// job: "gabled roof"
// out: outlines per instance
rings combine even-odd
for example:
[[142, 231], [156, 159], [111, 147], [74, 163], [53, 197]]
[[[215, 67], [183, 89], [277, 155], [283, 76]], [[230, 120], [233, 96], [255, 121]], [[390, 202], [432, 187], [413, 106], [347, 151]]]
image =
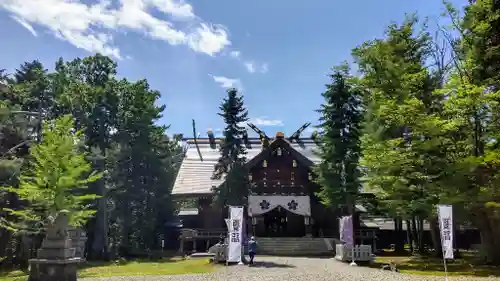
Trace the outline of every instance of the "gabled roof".
[[263, 150], [254, 157], [247, 162], [247, 168], [252, 168], [253, 167], [262, 161], [269, 158], [271, 155], [272, 151], [278, 147], [287, 148], [294, 157], [303, 165], [308, 167], [314, 164], [314, 162], [299, 152], [287, 141], [283, 139], [278, 139], [269, 144], [269, 146]]
[[[199, 196], [211, 194], [212, 187], [220, 185], [225, 180], [211, 180], [215, 165], [220, 157], [219, 148], [211, 149], [208, 138], [197, 140], [203, 160], [202, 162], [192, 139], [184, 139], [187, 145], [187, 149], [185, 157], [180, 167], [172, 192], [173, 195], [181, 196], [183, 195], [188, 196], [192, 195]], [[287, 145], [291, 148], [290, 151], [295, 154], [298, 161], [311, 164], [321, 161], [314, 153], [316, 146], [312, 139], [301, 139], [305, 147], [301, 147], [298, 143], [289, 143], [284, 140], [282, 145]], [[263, 160], [267, 153], [270, 153], [270, 149], [262, 150], [260, 139], [256, 138], [250, 138], [249, 141], [251, 148], [248, 148], [246, 157], [248, 165], [255, 165], [261, 161], [257, 159]], [[216, 140], [216, 143], [220, 143], [220, 140]], [[270, 146], [272, 147], [274, 141]]]

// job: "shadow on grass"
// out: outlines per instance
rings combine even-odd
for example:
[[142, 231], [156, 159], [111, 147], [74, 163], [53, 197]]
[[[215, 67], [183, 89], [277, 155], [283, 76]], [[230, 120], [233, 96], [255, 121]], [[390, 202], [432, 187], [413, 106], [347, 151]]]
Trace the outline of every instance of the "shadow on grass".
[[168, 257], [170, 258], [149, 259], [143, 258], [145, 259], [121, 259], [109, 261], [84, 261], [79, 265], [79, 269], [85, 269], [95, 267], [118, 266], [124, 266], [132, 263], [137, 264], [146, 264], [155, 263], [164, 264], [177, 262], [185, 260], [181, 257]]
[[79, 277], [108, 277], [113, 276], [152, 275], [166, 275], [189, 274], [206, 273], [214, 270], [213, 264], [209, 263], [209, 259], [183, 259], [158, 259], [154, 260], [150, 259], [140, 260], [119, 260], [115, 262], [102, 263], [89, 263], [82, 265], [79, 269]]
[[[403, 273], [423, 275], [435, 275], [440, 276], [444, 275], [444, 265], [442, 259], [426, 256], [389, 256], [383, 255], [376, 258], [374, 263], [373, 263], [368, 266], [379, 269], [383, 266], [394, 262], [398, 270]], [[459, 259], [447, 261], [448, 274], [454, 276], [460, 275], [471, 276], [485, 277], [492, 276], [500, 276], [500, 267], [481, 264], [470, 254], [468, 254]]]
[[[80, 263], [78, 270], [78, 275], [80, 278], [87, 277], [101, 277], [124, 276], [168, 275], [206, 273], [214, 270], [214, 266], [207, 261], [209, 259], [187, 260], [180, 258], [146, 259], [133, 259], [127, 260], [123, 259], [114, 261], [106, 262], [91, 261]], [[16, 270], [0, 272], [0, 281], [26, 281], [29, 274], [27, 271]]]

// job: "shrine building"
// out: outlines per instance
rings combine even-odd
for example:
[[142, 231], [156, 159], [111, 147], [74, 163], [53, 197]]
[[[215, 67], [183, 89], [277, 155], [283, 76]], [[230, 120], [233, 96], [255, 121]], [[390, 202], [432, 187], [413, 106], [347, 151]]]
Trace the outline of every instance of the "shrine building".
[[[246, 206], [247, 218], [245, 228], [246, 235], [252, 235], [258, 238], [260, 251], [268, 253], [291, 254], [301, 250], [302, 254], [322, 253], [325, 249], [331, 251], [339, 236], [339, 218], [342, 212], [325, 207], [315, 195], [319, 190], [312, 167], [321, 161], [315, 153], [317, 146], [313, 138], [300, 138], [301, 134], [310, 123], [305, 124], [288, 138], [281, 131], [271, 138], [252, 124], [248, 124], [260, 137], [250, 139], [246, 135], [242, 141], [247, 148], [246, 163], [249, 173], [250, 189]], [[227, 232], [225, 221], [228, 212], [212, 203], [213, 189], [223, 183], [225, 179], [217, 180], [212, 179], [214, 168], [220, 156], [219, 148], [221, 140], [214, 137], [212, 132], [208, 132], [208, 138], [196, 138], [184, 139], [186, 146], [186, 152], [177, 175], [172, 192], [174, 199], [187, 204], [180, 209], [178, 216], [182, 223], [180, 251], [186, 241], [191, 242], [192, 250], [205, 250]], [[356, 245], [371, 245], [374, 252], [378, 247], [388, 247], [397, 239], [404, 239], [403, 222], [386, 216], [371, 216], [364, 207], [358, 203], [355, 208], [354, 223]], [[374, 195], [362, 193], [366, 200]]]
[[[247, 125], [259, 134], [260, 138], [245, 138], [244, 143], [247, 149], [247, 168], [249, 172], [250, 190], [247, 207], [248, 216], [246, 228], [248, 234], [260, 237], [338, 237], [339, 228], [337, 219], [340, 214], [324, 206], [314, 194], [320, 189], [314, 181], [313, 165], [321, 160], [315, 154], [316, 144], [312, 138], [299, 138], [302, 132], [310, 123], [303, 126], [290, 137], [286, 137], [282, 132], [278, 132], [272, 139], [252, 124]], [[223, 209], [212, 206], [213, 188], [223, 184], [223, 180], [212, 180], [214, 167], [220, 157], [219, 146], [222, 140], [215, 138], [210, 131], [208, 138], [184, 139], [187, 146], [185, 157], [181, 164], [173, 189], [172, 194], [178, 200], [191, 201], [191, 208], [182, 208], [179, 214], [182, 219], [185, 228], [195, 229], [208, 232], [212, 230], [225, 228], [224, 219], [226, 215]], [[357, 206], [359, 210], [363, 211], [361, 206]]]

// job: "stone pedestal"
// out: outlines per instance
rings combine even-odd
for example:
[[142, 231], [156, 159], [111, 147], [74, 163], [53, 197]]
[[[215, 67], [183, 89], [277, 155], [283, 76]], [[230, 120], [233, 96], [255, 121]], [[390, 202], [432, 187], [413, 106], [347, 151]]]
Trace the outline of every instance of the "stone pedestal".
[[79, 229], [72, 229], [68, 231], [69, 238], [71, 239], [72, 244], [71, 248], [75, 248], [75, 257], [77, 257], [84, 259], [85, 244], [87, 239], [86, 234], [83, 230]]
[[81, 259], [79, 258], [70, 258], [62, 260], [44, 259], [34, 259], [30, 260], [30, 275], [28, 281], [77, 281], [77, 266]]
[[67, 230], [68, 222], [67, 212], [60, 212], [55, 220], [51, 222], [47, 229], [47, 235], [37, 253], [37, 258], [29, 260], [30, 266], [30, 275], [28, 281], [77, 281], [77, 265], [83, 260], [79, 257], [75, 257], [75, 248], [73, 247], [71, 239], [69, 238]]

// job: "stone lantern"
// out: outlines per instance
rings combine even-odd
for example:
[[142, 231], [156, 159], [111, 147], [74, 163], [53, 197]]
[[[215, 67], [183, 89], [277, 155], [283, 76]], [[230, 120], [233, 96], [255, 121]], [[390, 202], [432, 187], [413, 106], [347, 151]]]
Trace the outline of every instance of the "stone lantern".
[[46, 230], [47, 233], [41, 247], [37, 253], [37, 258], [29, 260], [30, 266], [30, 272], [29, 281], [77, 281], [77, 265], [81, 262], [81, 258], [75, 256], [75, 249], [72, 245], [72, 242], [68, 235], [69, 219], [69, 211], [60, 211], [57, 215], [55, 219], [49, 218], [50, 222]]

